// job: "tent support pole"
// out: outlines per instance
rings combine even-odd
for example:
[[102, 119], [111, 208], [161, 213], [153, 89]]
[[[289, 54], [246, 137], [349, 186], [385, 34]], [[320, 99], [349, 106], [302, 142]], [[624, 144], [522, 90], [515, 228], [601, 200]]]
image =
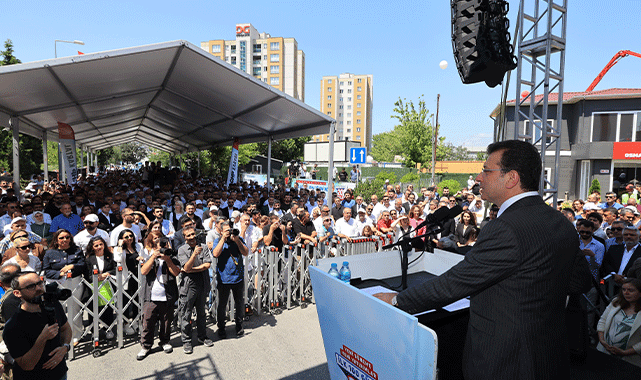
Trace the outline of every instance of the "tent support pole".
[[336, 121], [332, 121], [330, 125], [329, 138], [329, 151], [328, 174], [328, 185], [326, 197], [327, 205], [331, 207], [333, 203], [332, 195], [334, 187], [333, 184], [333, 178], [334, 156], [334, 146]]

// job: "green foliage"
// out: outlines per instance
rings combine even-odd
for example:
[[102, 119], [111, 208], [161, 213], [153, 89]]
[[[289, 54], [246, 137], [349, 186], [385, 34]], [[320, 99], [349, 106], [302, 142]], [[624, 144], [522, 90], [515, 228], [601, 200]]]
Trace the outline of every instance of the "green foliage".
[[476, 155], [476, 160], [479, 161], [483, 161], [487, 160], [488, 156], [487, 152], [478, 152]]
[[[304, 154], [304, 145], [311, 140], [311, 137], [300, 137], [297, 138], [281, 140], [272, 142], [272, 157], [281, 160], [285, 163], [289, 162], [295, 159], [302, 159]], [[259, 154], [267, 156], [268, 148], [268, 142], [260, 142], [255, 144], [246, 144], [249, 145], [255, 145]]]
[[[24, 179], [28, 178], [33, 174], [40, 174], [43, 161], [42, 147], [42, 143], [40, 139], [28, 135], [20, 134], [19, 137], [20, 170], [20, 177]], [[0, 131], [0, 167], [5, 167], [10, 173], [13, 168], [13, 150], [12, 131], [3, 130]]]
[[420, 178], [419, 174], [413, 172], [409, 172], [411, 173], [408, 173], [401, 178], [400, 182], [404, 183], [417, 182]]
[[355, 189], [355, 194], [361, 195], [365, 199], [369, 201], [370, 197], [374, 194], [377, 194], [379, 201], [382, 197], [384, 192], [383, 188], [384, 184], [384, 180], [377, 178], [371, 181], [362, 182], [357, 185]]
[[120, 160], [125, 164], [134, 164], [140, 161], [146, 157], [148, 153], [148, 148], [137, 142], [131, 142], [123, 144], [114, 147], [115, 151], [120, 153]]
[[601, 192], [601, 186], [599, 181], [597, 180], [599, 179], [594, 178], [591, 183], [589, 190], [589, 194], [588, 195], [596, 192], [600, 194]]
[[469, 152], [466, 147], [460, 146], [455, 146], [451, 143], [444, 144], [445, 155], [444, 160], [449, 161], [466, 161], [470, 160]]
[[395, 130], [389, 132], [385, 132], [377, 134], [372, 137], [372, 147], [371, 154], [374, 160], [381, 162], [394, 162], [394, 155], [402, 155], [403, 149], [400, 137], [400, 132]]
[[16, 64], [21, 63], [21, 61], [13, 55], [13, 44], [11, 40], [12, 39], [7, 39], [4, 43], [5, 50], [1, 51], [0, 52], [0, 56], [2, 56], [2, 60], [0, 60], [0, 66], [7, 65]]
[[439, 193], [442, 194], [442, 191], [444, 187], [448, 187], [450, 191], [450, 194], [454, 194], [459, 191], [460, 191], [462, 187], [460, 183], [457, 180], [453, 179], [450, 179], [442, 181], [437, 185]]
[[389, 180], [391, 184], [392, 183], [396, 182], [397, 178], [396, 174], [394, 172], [382, 171], [376, 175], [376, 180], [380, 180], [382, 185], [386, 180]]

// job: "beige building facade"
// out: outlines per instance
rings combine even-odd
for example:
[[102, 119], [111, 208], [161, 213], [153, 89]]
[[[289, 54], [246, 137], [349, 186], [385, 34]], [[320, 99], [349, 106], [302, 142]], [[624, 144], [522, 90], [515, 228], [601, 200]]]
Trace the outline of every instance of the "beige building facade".
[[[372, 136], [373, 80], [373, 75], [359, 75], [348, 73], [344, 73], [337, 76], [323, 76], [321, 80], [320, 103], [320, 111], [336, 119], [336, 133], [335, 140], [349, 140], [358, 142], [369, 151], [371, 147]], [[313, 142], [329, 141], [329, 134], [313, 136]]]
[[236, 40], [212, 40], [201, 42], [201, 48], [215, 56], [279, 90], [295, 98], [304, 102], [305, 98], [305, 55], [303, 51], [298, 49], [296, 38], [274, 37], [267, 33], [259, 33], [252, 24], [236, 24], [235, 34]]

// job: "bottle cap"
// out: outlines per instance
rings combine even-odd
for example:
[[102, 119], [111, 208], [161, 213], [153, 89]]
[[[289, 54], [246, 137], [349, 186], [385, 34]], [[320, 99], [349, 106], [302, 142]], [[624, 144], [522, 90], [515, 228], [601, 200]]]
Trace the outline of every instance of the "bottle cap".
[[337, 267], [337, 264], [335, 263], [331, 263], [331, 267]]
[[347, 266], [350, 264], [346, 261], [344, 261], [343, 264], [343, 266]]

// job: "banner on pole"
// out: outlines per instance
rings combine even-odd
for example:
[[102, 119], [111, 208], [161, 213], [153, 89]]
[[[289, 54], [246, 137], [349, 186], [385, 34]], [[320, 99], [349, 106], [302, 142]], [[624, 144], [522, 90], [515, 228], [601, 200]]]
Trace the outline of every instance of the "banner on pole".
[[59, 139], [60, 155], [63, 162], [62, 169], [67, 183], [75, 185], [77, 181], [78, 175], [76, 156], [75, 134], [71, 126], [64, 123], [58, 122]]
[[235, 137], [232, 150], [231, 155], [230, 163], [226, 185], [228, 186], [232, 183], [237, 183], [238, 175], [238, 157], [239, 139]]

